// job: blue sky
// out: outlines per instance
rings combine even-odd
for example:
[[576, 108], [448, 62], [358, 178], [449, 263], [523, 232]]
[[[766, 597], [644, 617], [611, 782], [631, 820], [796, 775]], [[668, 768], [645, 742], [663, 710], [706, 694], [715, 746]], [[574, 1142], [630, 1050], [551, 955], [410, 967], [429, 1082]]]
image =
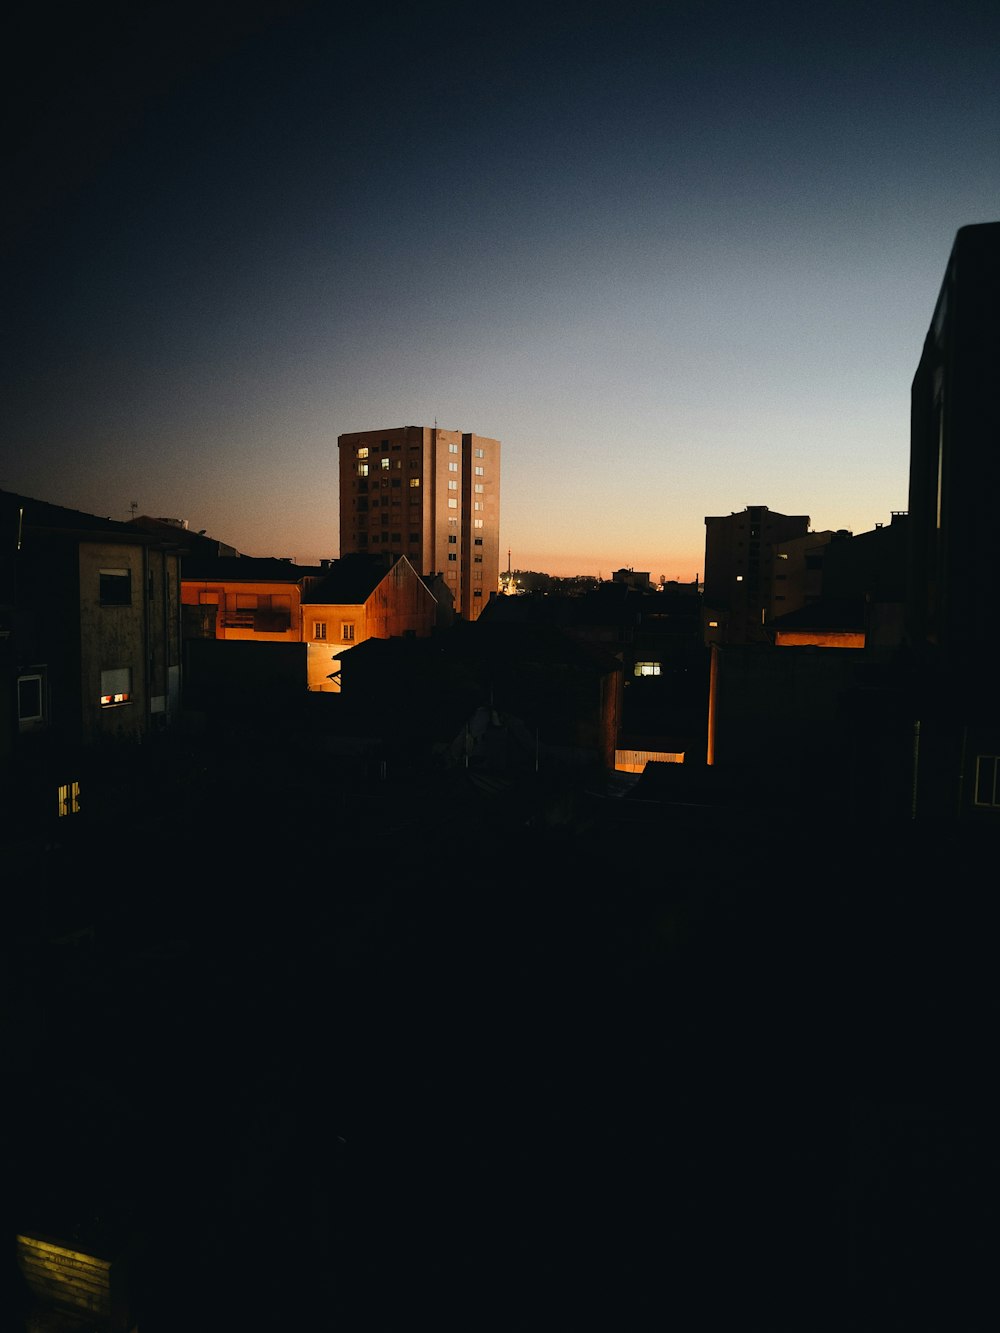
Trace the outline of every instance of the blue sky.
[[10, 225], [1, 486], [120, 518], [139, 511], [181, 517], [248, 552], [313, 559], [338, 553], [336, 438], [341, 432], [418, 423], [473, 431], [502, 439], [501, 540], [516, 567], [605, 574], [622, 564], [687, 579], [703, 568], [704, 516], [756, 504], [812, 516], [814, 526], [866, 530], [906, 505], [909, 389], [956, 229], [1000, 217], [1000, 13], [993, 4], [830, 4], [818, 15], [796, 5], [539, 6], [478, 18], [454, 4], [387, 9], [352, 26], [319, 5], [256, 2], [235, 19], [210, 9], [110, 7], [99, 31], [24, 29], [14, 59], [17, 206]]

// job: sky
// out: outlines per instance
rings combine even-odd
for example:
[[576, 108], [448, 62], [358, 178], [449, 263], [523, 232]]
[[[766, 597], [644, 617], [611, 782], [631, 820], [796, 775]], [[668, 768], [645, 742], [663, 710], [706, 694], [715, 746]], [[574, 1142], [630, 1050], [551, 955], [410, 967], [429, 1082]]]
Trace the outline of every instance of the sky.
[[704, 569], [704, 517], [758, 504], [811, 517], [813, 527], [867, 531], [907, 505], [909, 390], [957, 228], [1000, 218], [1000, 6], [986, 3], [845, 3], [511, 4], [492, 14], [453, 4], [391, 6], [352, 20], [331, 5], [252, 0], [229, 7], [116, 4], [57, 20], [39, 9], [12, 21], [4, 62], [11, 202], [5, 213], [0, 487], [110, 517], [176, 516], [251, 555], [291, 556], [307, 564], [339, 553], [337, 437], [344, 432], [433, 423], [501, 440], [501, 550], [515, 568], [608, 576], [622, 565], [689, 581]]

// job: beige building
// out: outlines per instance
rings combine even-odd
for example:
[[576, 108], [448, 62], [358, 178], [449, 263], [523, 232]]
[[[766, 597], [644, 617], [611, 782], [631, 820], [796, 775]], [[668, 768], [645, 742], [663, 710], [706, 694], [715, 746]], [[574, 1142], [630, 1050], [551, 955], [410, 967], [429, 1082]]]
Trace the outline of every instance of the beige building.
[[340, 538], [342, 555], [359, 552], [404, 555], [421, 575], [441, 574], [453, 595], [455, 610], [474, 621], [499, 583], [499, 495], [500, 441], [464, 432], [413, 426], [340, 435]]

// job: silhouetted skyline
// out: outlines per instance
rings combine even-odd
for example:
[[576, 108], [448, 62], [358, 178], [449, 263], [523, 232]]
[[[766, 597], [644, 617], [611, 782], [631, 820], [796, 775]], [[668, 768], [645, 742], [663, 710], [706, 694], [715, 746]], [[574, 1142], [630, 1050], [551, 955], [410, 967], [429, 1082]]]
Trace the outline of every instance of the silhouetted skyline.
[[814, 527], [869, 528], [906, 504], [910, 382], [956, 230], [998, 215], [1000, 104], [995, 64], [1000, 17], [990, 5], [847, 5], [809, 13], [783, 5], [631, 6], [477, 17], [450, 5], [401, 9], [350, 22], [314, 4], [243, 6], [238, 20], [177, 8], [70, 17], [60, 31], [26, 18], [11, 44], [15, 136], [8, 260], [3, 486], [118, 519], [140, 512], [181, 517], [251, 554], [295, 555], [302, 561], [338, 554], [337, 435], [353, 430], [436, 423], [504, 440], [500, 542], [517, 566], [567, 574], [631, 566], [689, 580], [703, 566], [704, 516], [757, 504], [812, 516]]

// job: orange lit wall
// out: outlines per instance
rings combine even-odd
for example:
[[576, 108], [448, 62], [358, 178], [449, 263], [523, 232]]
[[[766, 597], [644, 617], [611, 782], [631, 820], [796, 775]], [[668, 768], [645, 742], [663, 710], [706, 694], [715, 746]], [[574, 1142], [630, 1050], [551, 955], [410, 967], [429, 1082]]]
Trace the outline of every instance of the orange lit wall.
[[777, 646], [814, 646], [818, 647], [859, 649], [865, 647], [865, 636], [864, 632], [839, 631], [778, 631], [775, 642]]

